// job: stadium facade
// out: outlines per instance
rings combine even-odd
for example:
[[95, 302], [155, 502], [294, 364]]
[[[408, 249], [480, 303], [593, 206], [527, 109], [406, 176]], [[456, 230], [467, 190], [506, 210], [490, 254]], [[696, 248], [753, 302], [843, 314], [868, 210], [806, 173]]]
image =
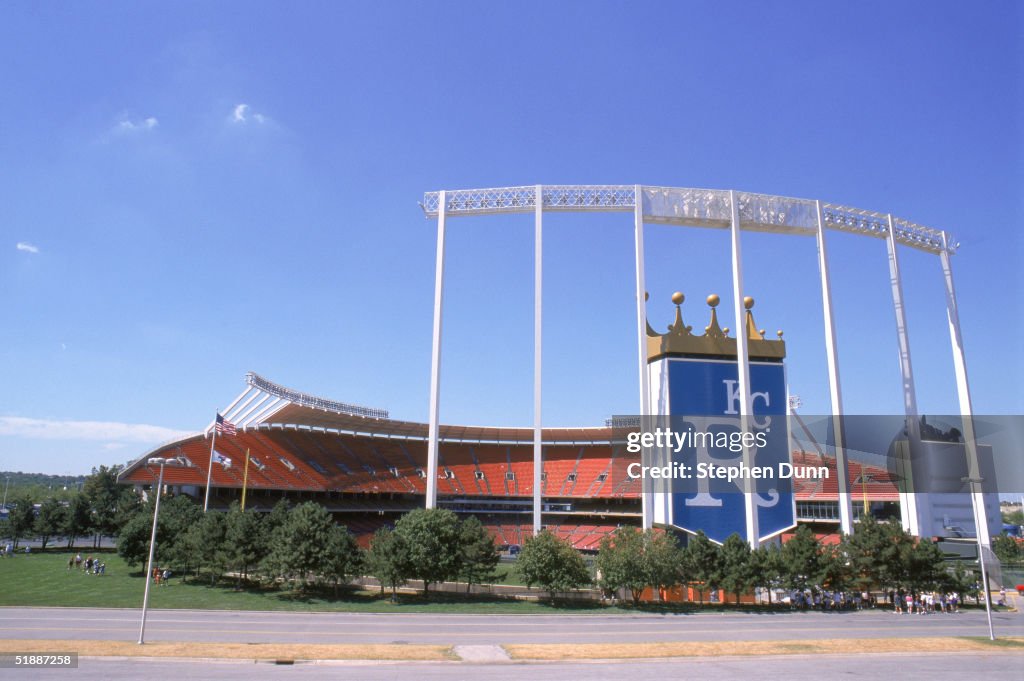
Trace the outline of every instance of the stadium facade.
[[[541, 424], [542, 226], [544, 212], [629, 212], [634, 218], [640, 415], [671, 416], [659, 403], [659, 381], [671, 380], [666, 360], [687, 359], [687, 351], [651, 355], [651, 343], [662, 342], [647, 323], [643, 235], [645, 223], [726, 230], [730, 236], [735, 337], [714, 324], [692, 342], [731, 344], [728, 353], [699, 352], [704, 360], [732, 366], [736, 386], [737, 415], [743, 420], [757, 416], [751, 372], [758, 360], [751, 347], [770, 348], [774, 344], [753, 323], [743, 286], [741, 232], [754, 231], [815, 238], [821, 278], [827, 372], [835, 446], [831, 450], [791, 448], [789, 435], [783, 440], [784, 454], [794, 464], [829, 466], [835, 474], [823, 479], [794, 482], [790, 501], [797, 521], [813, 523], [821, 533], [851, 532], [859, 512], [899, 516], [905, 528], [919, 535], [936, 525], [927, 495], [899, 490], [885, 466], [848, 466], [844, 442], [842, 395], [826, 241], [827, 231], [850, 232], [886, 242], [907, 427], [913, 432], [919, 422], [898, 254], [901, 247], [937, 255], [943, 272], [965, 453], [974, 479], [978, 477], [972, 410], [950, 260], [958, 246], [949, 235], [890, 215], [818, 201], [733, 191], [623, 185], [537, 185], [491, 189], [427, 192], [422, 204], [425, 215], [438, 221], [429, 419], [426, 424], [394, 420], [385, 412], [291, 391], [253, 374], [246, 375], [246, 389], [222, 413], [238, 430], [213, 442], [213, 428], [155, 449], [127, 466], [120, 481], [142, 487], [154, 484], [157, 475], [147, 462], [152, 457], [184, 457], [192, 467], [166, 471], [166, 483], [176, 491], [200, 497], [210, 493], [213, 507], [224, 507], [248, 488], [250, 508], [266, 510], [281, 498], [319, 501], [361, 537], [412, 508], [440, 506], [479, 516], [502, 544], [515, 545], [544, 525], [582, 549], [595, 549], [600, 538], [621, 524], [681, 526], [671, 507], [673, 495], [625, 474], [630, 459], [613, 421], [602, 427], [552, 428]], [[505, 213], [532, 214], [535, 226], [534, 421], [531, 427], [513, 428], [442, 425], [439, 419], [446, 220], [454, 217]], [[761, 541], [757, 495], [748, 491], [744, 496], [745, 532], [753, 545]], [[978, 491], [963, 497], [974, 502], [976, 526], [983, 544], [989, 543], [984, 494]], [[766, 359], [781, 362], [783, 352]]]

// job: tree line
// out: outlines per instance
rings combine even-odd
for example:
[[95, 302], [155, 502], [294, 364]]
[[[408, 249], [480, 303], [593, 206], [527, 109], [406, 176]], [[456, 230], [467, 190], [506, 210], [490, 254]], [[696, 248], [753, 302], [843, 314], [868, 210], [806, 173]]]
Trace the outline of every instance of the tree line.
[[[357, 576], [375, 576], [382, 594], [389, 588], [393, 600], [399, 588], [411, 581], [421, 582], [425, 597], [438, 582], [464, 581], [468, 593], [474, 585], [494, 580], [501, 555], [491, 535], [474, 515], [461, 519], [448, 509], [416, 509], [400, 517], [392, 527], [382, 527], [374, 533], [366, 550], [360, 548], [343, 525], [338, 525], [324, 507], [312, 501], [293, 506], [283, 499], [268, 513], [243, 512], [236, 501], [227, 512], [203, 512], [189, 497], [179, 495], [162, 498], [157, 527], [156, 565], [193, 579], [209, 579], [212, 585], [229, 573], [238, 585], [250, 580], [302, 589], [333, 587], [334, 592]], [[590, 572], [579, 552], [547, 532], [526, 541], [515, 567], [528, 585], [539, 585], [555, 594], [591, 584]], [[150, 499], [125, 524], [118, 539], [117, 552], [132, 567], [145, 563], [148, 557], [155, 497]]]
[[[85, 478], [80, 491], [66, 491], [66, 494], [43, 496], [33, 488], [22, 488], [15, 491], [8, 500], [7, 517], [0, 526], [0, 535], [9, 538], [16, 549], [21, 539], [39, 538], [44, 549], [53, 537], [66, 537], [67, 548], [72, 548], [78, 539], [91, 536], [95, 548], [103, 536], [116, 536], [130, 517], [137, 512], [140, 505], [139, 497], [131, 488], [117, 484], [117, 476], [122, 468], [101, 466]], [[41, 501], [37, 510], [35, 506], [37, 501]]]
[[961, 562], [950, 568], [938, 547], [934, 543], [911, 536], [898, 523], [877, 521], [868, 515], [859, 523], [855, 535], [845, 535], [834, 545], [824, 545], [807, 526], [799, 525], [793, 537], [781, 545], [769, 544], [753, 549], [737, 534], [730, 535], [720, 547], [699, 532], [684, 548], [679, 546], [672, 535], [657, 531], [623, 527], [602, 540], [596, 563], [600, 588], [613, 592], [628, 588], [635, 603], [645, 588], [662, 589], [683, 586], [694, 587], [703, 603], [705, 591], [722, 590], [732, 595], [738, 604], [741, 595], [759, 588], [766, 590], [770, 603], [772, 591], [778, 589], [816, 596], [823, 593], [888, 593], [902, 591], [918, 594], [931, 591], [950, 592], [972, 595], [977, 593], [977, 577]]
[[[694, 589], [703, 603], [706, 593], [723, 589], [738, 602], [741, 594], [758, 589], [793, 591], [819, 593], [825, 591], [955, 591], [966, 595], [976, 592], [976, 576], [963, 563], [950, 570], [935, 544], [912, 537], [897, 524], [864, 517], [854, 535], [844, 537], [835, 545], [824, 546], [806, 526], [798, 527], [793, 537], [782, 545], [769, 544], [754, 550], [736, 534], [719, 546], [699, 532], [682, 547], [671, 533], [623, 526], [602, 540], [593, 573], [579, 552], [547, 530], [525, 541], [514, 569], [528, 586], [539, 586], [553, 596], [594, 584], [609, 594], [627, 588], [636, 603], [645, 589], [665, 590], [684, 585]], [[500, 555], [491, 536], [475, 516], [461, 520], [449, 509], [416, 509], [374, 534], [367, 551], [360, 548], [345, 527], [336, 524], [328, 511], [313, 501], [293, 506], [282, 500], [269, 514], [245, 513], [235, 504], [226, 512], [204, 513], [189, 497], [167, 496], [162, 503], [157, 535], [157, 563], [185, 575], [217, 581], [230, 572], [238, 583], [254, 578], [303, 588], [344, 585], [357, 576], [372, 575], [394, 595], [405, 582], [419, 581], [427, 595], [437, 582], [464, 581], [467, 588], [493, 579]], [[54, 536], [65, 536], [70, 548], [80, 536], [118, 536], [118, 551], [132, 567], [146, 561], [153, 513], [153, 497], [144, 505], [132, 489], [116, 484], [118, 468], [99, 467], [85, 480], [81, 492], [64, 502], [47, 498], [35, 513], [30, 496], [15, 497], [4, 530], [13, 540], [38, 535], [45, 543]]]
[[[332, 587], [334, 592], [357, 576], [372, 575], [378, 579], [382, 593], [390, 586], [393, 597], [399, 587], [411, 580], [421, 581], [425, 595], [435, 583], [457, 580], [466, 581], [467, 588], [493, 577], [500, 555], [491, 536], [475, 516], [461, 520], [447, 509], [417, 509], [399, 518], [393, 528], [383, 527], [373, 535], [368, 551], [360, 548], [345, 527], [336, 523], [329, 512], [318, 503], [308, 502], [293, 506], [282, 500], [268, 513], [243, 512], [236, 502], [225, 512], [205, 512], [185, 496], [163, 498], [157, 526], [156, 564], [195, 579], [209, 579], [212, 585], [229, 573], [238, 585], [251, 580], [303, 589]], [[153, 503], [148, 502], [126, 523], [118, 540], [118, 552], [131, 567], [147, 560], [152, 527]]]

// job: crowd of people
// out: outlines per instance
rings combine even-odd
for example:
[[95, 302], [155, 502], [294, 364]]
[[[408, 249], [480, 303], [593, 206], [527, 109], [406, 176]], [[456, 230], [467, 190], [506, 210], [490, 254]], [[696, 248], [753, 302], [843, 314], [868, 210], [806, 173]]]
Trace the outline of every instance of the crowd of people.
[[890, 592], [889, 597], [894, 606], [894, 614], [913, 614], [954, 613], [959, 612], [960, 596], [957, 592], [946, 593], [934, 592], [916, 594], [900, 591], [894, 593]]
[[[826, 590], [812, 593], [811, 591], [793, 591], [788, 600], [793, 609], [812, 609], [825, 611], [844, 610], [858, 610], [877, 607], [885, 607], [886, 602], [891, 605], [895, 614], [907, 614], [957, 613], [962, 600], [958, 592], [933, 592], [913, 593], [901, 590], [876, 595], [866, 591], [850, 593], [839, 591], [834, 592]], [[1003, 601], [996, 605], [1004, 605]]]
[[91, 555], [83, 560], [81, 554], [75, 554], [75, 556], [69, 558], [67, 570], [71, 571], [73, 569], [83, 569], [86, 574], [101, 575], [105, 575], [106, 564], [98, 559], [93, 558]]

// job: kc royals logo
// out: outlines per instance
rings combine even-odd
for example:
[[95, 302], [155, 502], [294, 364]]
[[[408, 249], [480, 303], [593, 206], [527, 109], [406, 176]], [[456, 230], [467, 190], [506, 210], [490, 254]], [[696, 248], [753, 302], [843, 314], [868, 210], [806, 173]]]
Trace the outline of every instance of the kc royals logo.
[[[746, 537], [744, 492], [749, 481], [758, 511], [759, 534], [763, 539], [792, 527], [795, 522], [794, 497], [790, 480], [781, 479], [727, 479], [695, 474], [686, 478], [674, 480], [671, 487], [673, 524], [692, 533], [702, 529], [713, 541], [722, 542], [734, 532]], [[673, 431], [703, 433], [734, 438], [742, 429], [737, 364], [729, 361], [670, 359], [668, 370], [670, 420]], [[747, 431], [756, 435], [757, 445], [750, 447], [750, 466], [770, 470], [790, 461], [786, 413], [786, 388], [784, 366], [779, 363], [750, 363], [752, 415], [747, 421]], [[691, 445], [679, 448], [671, 454], [672, 463], [683, 470], [698, 471], [737, 469], [745, 465], [743, 448], [714, 446], [714, 438], [691, 438]]]

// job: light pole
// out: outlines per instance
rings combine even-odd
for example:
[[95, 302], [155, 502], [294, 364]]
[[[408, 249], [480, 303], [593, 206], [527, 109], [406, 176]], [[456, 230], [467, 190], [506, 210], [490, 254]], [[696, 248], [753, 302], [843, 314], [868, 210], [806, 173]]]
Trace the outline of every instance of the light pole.
[[971, 484], [971, 494], [972, 508], [974, 515], [976, 530], [976, 536], [979, 562], [981, 567], [983, 595], [985, 602], [986, 614], [990, 640], [995, 640], [989, 595], [989, 587], [985, 562], [984, 549], [981, 538], [980, 516], [978, 506], [978, 495], [976, 485], [982, 481], [982, 478], [972, 477], [966, 477], [961, 479]]
[[6, 501], [9, 484], [10, 476], [5, 476], [5, 482], [4, 495], [2, 504], [2, 508], [6, 511]]
[[157, 484], [155, 490], [156, 495], [152, 528], [147, 567], [141, 623], [138, 644], [143, 644], [150, 587], [153, 565], [154, 553], [156, 541], [157, 525], [164, 469], [167, 464], [173, 467], [186, 467], [185, 462], [181, 459], [153, 457], [148, 460], [146, 464], [156, 464], [160, 466]]

